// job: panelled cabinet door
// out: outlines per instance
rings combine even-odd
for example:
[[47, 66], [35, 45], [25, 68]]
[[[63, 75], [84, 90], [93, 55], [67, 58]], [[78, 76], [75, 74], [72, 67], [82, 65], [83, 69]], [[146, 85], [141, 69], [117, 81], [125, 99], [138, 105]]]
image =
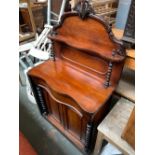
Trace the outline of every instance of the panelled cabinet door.
[[84, 133], [86, 130], [86, 125], [85, 120], [83, 115], [77, 112], [73, 109], [69, 107], [65, 106], [67, 107], [64, 107], [65, 111], [66, 125], [68, 132], [69, 132], [75, 137], [79, 140], [84, 142], [85, 138]]
[[64, 129], [77, 139], [81, 141], [83, 143], [85, 143], [85, 137], [86, 127], [87, 121], [85, 116], [84, 118], [84, 114], [80, 111], [82, 110], [75, 104], [77, 104], [74, 100], [67, 96], [64, 96], [52, 90], [52, 91], [48, 88], [45, 86], [40, 84], [38, 85], [41, 89], [41, 93], [47, 108], [48, 113], [48, 117], [52, 117], [54, 119], [63, 126]]
[[43, 88], [42, 92], [45, 100], [45, 103], [47, 103], [48, 111], [51, 116], [57, 121], [62, 124], [63, 121], [61, 120], [63, 119], [61, 115], [62, 108], [61, 104], [58, 103], [54, 96], [46, 87], [42, 86]]

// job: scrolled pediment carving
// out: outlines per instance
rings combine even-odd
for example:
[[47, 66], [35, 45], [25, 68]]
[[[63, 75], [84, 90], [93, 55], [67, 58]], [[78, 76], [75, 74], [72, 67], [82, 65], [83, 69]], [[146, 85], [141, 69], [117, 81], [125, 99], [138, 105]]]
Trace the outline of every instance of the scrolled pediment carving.
[[78, 2], [74, 9], [74, 11], [77, 11], [81, 19], [86, 19], [84, 18], [88, 17], [89, 14], [95, 14], [95, 12], [87, 0], [80, 0], [82, 1]]

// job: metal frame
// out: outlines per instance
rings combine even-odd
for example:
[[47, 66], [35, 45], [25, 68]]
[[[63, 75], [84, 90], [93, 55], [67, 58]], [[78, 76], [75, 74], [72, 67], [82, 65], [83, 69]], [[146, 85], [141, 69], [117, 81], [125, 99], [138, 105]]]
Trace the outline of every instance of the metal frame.
[[[47, 24], [50, 25], [53, 23], [54, 24], [56, 24], [60, 22], [61, 17], [64, 12], [65, 8], [65, 3], [66, 5], [67, 0], [63, 0], [61, 6], [60, 10], [59, 15], [52, 11], [51, 10], [51, 0], [48, 0], [47, 16]], [[55, 16], [57, 19], [58, 20], [51, 19], [51, 14]]]

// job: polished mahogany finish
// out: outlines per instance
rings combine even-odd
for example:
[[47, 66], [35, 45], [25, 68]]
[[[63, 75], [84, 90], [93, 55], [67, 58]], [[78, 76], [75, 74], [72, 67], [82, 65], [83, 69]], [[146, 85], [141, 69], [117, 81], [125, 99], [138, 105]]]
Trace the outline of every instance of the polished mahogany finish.
[[109, 107], [108, 101], [116, 87], [124, 64], [125, 52], [121, 42], [115, 39], [111, 31], [111, 28], [103, 21], [94, 15], [87, 13], [85, 18], [81, 18], [77, 12], [70, 12], [64, 14], [59, 25], [55, 26], [54, 31], [49, 37], [53, 42], [54, 59], [49, 60], [35, 67], [28, 72], [29, 77], [34, 94], [40, 110], [43, 116], [56, 127], [77, 146], [83, 151], [89, 152], [93, 147], [96, 136], [96, 127], [105, 116]]

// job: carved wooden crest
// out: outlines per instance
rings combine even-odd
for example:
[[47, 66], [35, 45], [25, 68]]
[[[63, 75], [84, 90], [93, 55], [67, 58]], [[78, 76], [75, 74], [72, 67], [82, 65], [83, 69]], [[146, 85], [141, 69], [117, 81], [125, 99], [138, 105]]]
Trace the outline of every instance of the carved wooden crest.
[[88, 17], [89, 14], [95, 14], [94, 10], [93, 9], [89, 3], [89, 2], [85, 0], [81, 0], [83, 1], [78, 2], [74, 9], [74, 10], [78, 12], [79, 16], [83, 19], [86, 19], [84, 18]]

